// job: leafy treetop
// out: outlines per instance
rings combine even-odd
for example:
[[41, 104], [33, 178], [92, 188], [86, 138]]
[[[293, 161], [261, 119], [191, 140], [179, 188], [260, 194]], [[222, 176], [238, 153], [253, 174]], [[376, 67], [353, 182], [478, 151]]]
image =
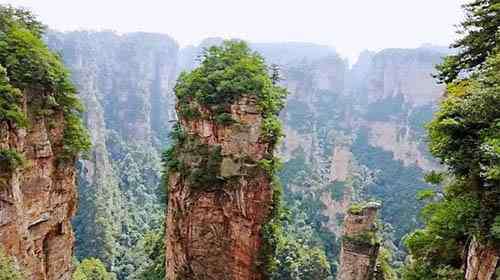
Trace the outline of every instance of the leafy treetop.
[[284, 102], [285, 90], [275, 85], [269, 76], [267, 67], [263, 59], [259, 54], [252, 52], [246, 43], [242, 41], [231, 40], [233, 41], [225, 41], [220, 47], [214, 46], [205, 51], [202, 57], [202, 61], [200, 66], [189, 73], [182, 73], [175, 88], [175, 92], [180, 105], [187, 104], [193, 100], [199, 104], [209, 109], [218, 113], [226, 111], [226, 107], [243, 94], [252, 94], [257, 97], [259, 106], [261, 111], [264, 115], [276, 115], [282, 109]]
[[44, 27], [30, 11], [0, 5], [0, 94], [0, 121], [10, 121], [20, 126], [27, 126], [26, 118], [20, 107], [23, 94], [31, 93], [33, 98], [29, 101], [40, 107], [38, 111], [50, 114], [59, 111], [64, 113], [65, 120], [64, 141], [64, 151], [66, 156], [73, 156], [82, 151], [88, 151], [91, 144], [87, 133], [83, 126], [80, 117], [83, 108], [76, 96], [76, 91], [60, 58], [49, 49], [41, 38]]
[[458, 35], [464, 35], [450, 46], [459, 50], [457, 54], [446, 57], [444, 62], [437, 67], [438, 71], [437, 78], [442, 82], [450, 83], [459, 77], [460, 73], [466, 73], [482, 67], [489, 56], [495, 52], [500, 42], [500, 0], [475, 0], [470, 3], [463, 5], [466, 15], [466, 19], [459, 25]]

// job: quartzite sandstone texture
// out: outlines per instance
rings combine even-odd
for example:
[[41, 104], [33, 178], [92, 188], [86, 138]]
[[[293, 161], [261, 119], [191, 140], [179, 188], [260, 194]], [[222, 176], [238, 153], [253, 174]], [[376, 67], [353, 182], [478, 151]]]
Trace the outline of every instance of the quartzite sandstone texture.
[[[268, 216], [273, 194], [269, 175], [255, 164], [268, 153], [269, 146], [260, 137], [262, 118], [256, 107], [256, 100], [251, 97], [245, 96], [232, 104], [230, 111], [236, 123], [226, 126], [217, 125], [212, 121], [204, 119], [192, 120], [181, 120], [181, 124], [187, 134], [212, 148], [219, 148], [222, 156], [219, 174], [224, 179], [222, 187], [210, 186], [203, 186], [203, 190], [194, 190], [179, 172], [171, 172], [169, 178], [169, 194], [166, 241], [167, 279], [206, 279], [221, 280], [225, 279], [240, 280], [262, 279], [261, 272], [257, 268], [259, 252], [262, 243], [260, 231]], [[190, 169], [197, 166], [195, 158], [196, 151], [184, 155]]]
[[12, 149], [23, 155], [26, 160], [24, 167], [11, 171], [6, 170], [0, 171], [0, 243], [8, 255], [12, 256], [16, 265], [25, 272], [27, 279], [46, 280], [59, 279], [71, 279], [73, 246], [74, 238], [70, 220], [74, 215], [76, 210], [75, 169], [73, 161], [63, 161], [59, 159], [62, 151], [62, 143], [64, 124], [64, 118], [61, 112], [53, 114], [50, 118], [34, 116], [30, 100], [41, 93], [25, 93], [24, 107], [28, 114], [30, 121], [29, 128], [18, 128], [6, 122], [0, 122], [0, 149]]
[[374, 278], [374, 273], [380, 245], [375, 239], [376, 229], [376, 217], [380, 205], [375, 203], [370, 203], [363, 206], [362, 210], [356, 211], [349, 210], [344, 221], [344, 227], [341, 253], [340, 260], [340, 268], [338, 276], [338, 280], [370, 280]]
[[465, 280], [489, 280], [498, 279], [495, 276], [496, 270], [499, 264], [500, 257], [500, 252], [492, 247], [483, 245], [475, 239], [469, 244], [469, 246], [466, 264]]

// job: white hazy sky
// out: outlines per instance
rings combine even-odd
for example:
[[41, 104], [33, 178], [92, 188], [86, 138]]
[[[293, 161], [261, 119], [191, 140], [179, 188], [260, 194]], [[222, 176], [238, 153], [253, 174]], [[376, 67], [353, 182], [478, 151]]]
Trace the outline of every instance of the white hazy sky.
[[272, 42], [295, 41], [316, 43], [334, 46], [343, 55], [352, 59], [363, 49], [377, 50], [390, 47], [414, 48], [426, 43], [447, 46], [456, 37], [454, 26], [464, 17], [460, 6], [468, 0], [142, 0], [138, 1], [122, 0], [0, 0], [0, 3], [30, 8], [45, 23], [51, 28], [62, 30], [91, 29], [96, 30], [111, 29], [121, 33], [137, 31], [156, 32], [169, 34], [182, 46], [199, 43], [203, 38], [210, 37], [240, 38], [254, 42]]

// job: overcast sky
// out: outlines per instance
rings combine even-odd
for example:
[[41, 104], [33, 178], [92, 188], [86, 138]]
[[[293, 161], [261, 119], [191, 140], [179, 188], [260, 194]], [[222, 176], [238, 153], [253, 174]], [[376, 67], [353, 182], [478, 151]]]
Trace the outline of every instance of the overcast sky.
[[51, 28], [62, 30], [90, 29], [95, 30], [111, 29], [122, 33], [137, 31], [157, 32], [169, 34], [182, 46], [199, 43], [203, 38], [216, 36], [239, 38], [255, 42], [274, 42], [293, 41], [310, 42], [334, 46], [343, 55], [352, 59], [363, 49], [377, 50], [390, 47], [414, 48], [426, 43], [447, 46], [456, 37], [454, 26], [464, 17], [460, 5], [469, 1], [465, 0], [134, 0], [0, 0], [0, 2], [30, 8]]

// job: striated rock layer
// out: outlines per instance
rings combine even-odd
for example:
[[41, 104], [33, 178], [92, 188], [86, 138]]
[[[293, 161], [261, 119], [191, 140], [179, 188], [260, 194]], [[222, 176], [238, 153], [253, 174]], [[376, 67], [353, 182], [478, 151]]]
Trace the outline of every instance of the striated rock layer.
[[481, 244], [475, 238], [470, 244], [468, 249], [467, 258], [465, 265], [466, 269], [465, 274], [465, 280], [490, 280], [497, 279], [494, 274], [497, 273], [497, 268], [500, 264], [500, 252], [491, 246], [486, 246]]
[[19, 128], [8, 122], [0, 122], [0, 149], [9, 149], [14, 150], [23, 155], [26, 161], [23, 167], [12, 170], [4, 169], [0, 171], [0, 242], [7, 254], [13, 257], [15, 264], [25, 272], [27, 279], [71, 279], [73, 246], [74, 238], [70, 221], [76, 210], [75, 170], [74, 161], [60, 159], [63, 146], [62, 142], [64, 125], [64, 118], [62, 112], [57, 112], [49, 117], [32, 116], [34, 109], [30, 103], [30, 99], [34, 99], [41, 93], [35, 92], [25, 92], [24, 107], [28, 114], [30, 125], [27, 129]]
[[[206, 119], [190, 120], [182, 119], [181, 124], [188, 137], [211, 150], [219, 150], [221, 157], [216, 171], [218, 178], [224, 178], [219, 186], [215, 183], [196, 188], [189, 180], [181, 175], [182, 171], [169, 173], [169, 194], [166, 241], [167, 279], [256, 279], [262, 279], [261, 271], [257, 269], [257, 260], [262, 242], [260, 232], [268, 216], [273, 194], [270, 178], [265, 171], [258, 167], [257, 162], [263, 159], [268, 152], [269, 145], [260, 136], [262, 117], [256, 107], [256, 99], [244, 95], [232, 105], [230, 110], [232, 118], [237, 122], [230, 125], [222, 126]], [[197, 168], [201, 159], [197, 155], [198, 149], [186, 149], [182, 155], [188, 169]]]
[[369, 280], [374, 279], [374, 273], [376, 266], [380, 245], [376, 237], [376, 226], [375, 222], [377, 213], [380, 205], [375, 203], [369, 203], [355, 210], [350, 209], [347, 214], [344, 221], [344, 227], [341, 253], [340, 258], [340, 267], [337, 280]]

